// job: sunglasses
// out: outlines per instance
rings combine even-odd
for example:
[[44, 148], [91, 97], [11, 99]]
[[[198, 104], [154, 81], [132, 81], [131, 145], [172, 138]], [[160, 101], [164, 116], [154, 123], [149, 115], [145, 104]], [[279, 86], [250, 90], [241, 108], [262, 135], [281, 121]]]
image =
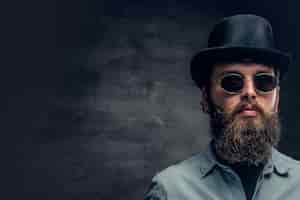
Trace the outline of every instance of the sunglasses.
[[[238, 73], [228, 73], [224, 75], [220, 81], [220, 85], [225, 91], [226, 92], [230, 94], [236, 94], [241, 92], [244, 86], [244, 76]], [[262, 93], [266, 93], [270, 92], [275, 88], [276, 88], [279, 83], [277, 77], [271, 74], [267, 73], [258, 73], [253, 76], [253, 81], [256, 91]]]

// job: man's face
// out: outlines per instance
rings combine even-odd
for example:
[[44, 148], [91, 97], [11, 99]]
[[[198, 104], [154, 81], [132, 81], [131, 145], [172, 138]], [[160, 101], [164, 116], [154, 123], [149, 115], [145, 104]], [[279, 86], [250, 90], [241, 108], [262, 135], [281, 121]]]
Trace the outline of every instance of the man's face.
[[[266, 160], [270, 155], [271, 146], [275, 146], [279, 139], [279, 125], [278, 118], [279, 90], [278, 86], [267, 92], [259, 90], [254, 82], [254, 77], [261, 74], [267, 74], [275, 77], [275, 73], [273, 68], [261, 64], [249, 63], [235, 63], [233, 64], [218, 64], [214, 66], [211, 77], [208, 100], [210, 105], [211, 123], [217, 154], [222, 158], [230, 163], [245, 162], [253, 164], [257, 164]], [[230, 92], [223, 88], [222, 83], [225, 77], [233, 74], [242, 77], [243, 87], [237, 92]]]
[[[266, 114], [270, 114], [278, 111], [279, 93], [279, 87], [277, 87], [273, 90], [269, 92], [261, 92], [256, 90], [253, 80], [254, 75], [261, 73], [266, 73], [275, 76], [274, 69], [260, 64], [248, 64], [239, 63], [235, 64], [220, 64], [215, 66], [212, 73], [211, 80], [211, 86], [210, 90], [211, 98], [215, 105], [219, 106], [223, 108], [225, 113], [229, 113], [233, 112], [237, 105], [245, 101], [247, 97], [255, 100], [257, 103], [263, 110]], [[222, 88], [220, 83], [221, 79], [229, 73], [238, 73], [244, 77], [244, 86], [242, 90], [237, 94], [229, 94]], [[241, 120], [241, 124], [244, 118], [248, 118], [253, 120], [253, 122], [258, 123], [260, 122], [260, 117], [259, 113], [247, 112], [245, 111], [236, 115], [237, 118]]]

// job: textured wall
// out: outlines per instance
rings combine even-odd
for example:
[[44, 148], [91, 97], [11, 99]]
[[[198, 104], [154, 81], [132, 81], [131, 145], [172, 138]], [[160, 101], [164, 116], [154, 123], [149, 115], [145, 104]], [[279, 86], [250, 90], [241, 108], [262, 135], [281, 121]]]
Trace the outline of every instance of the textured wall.
[[199, 13], [194, 11], [188, 12], [179, 6], [168, 11], [168, 16], [160, 13], [156, 15], [142, 14], [142, 10], [146, 10], [145, 5], [141, 4], [126, 8], [124, 16], [99, 16], [98, 22], [101, 26], [101, 37], [91, 49], [81, 48], [75, 56], [67, 57], [72, 61], [70, 68], [64, 67], [64, 72], [56, 84], [60, 89], [47, 96], [48, 104], [45, 108], [46, 113], [41, 112], [36, 124], [40, 127], [36, 136], [32, 136], [33, 140], [30, 147], [26, 145], [23, 161], [19, 161], [24, 168], [24, 190], [28, 196], [44, 199], [141, 199], [147, 188], [153, 175], [159, 170], [196, 152], [200, 151], [208, 141], [207, 124], [207, 119], [199, 110], [200, 93], [190, 80], [188, 67], [190, 58], [200, 46], [204, 46], [209, 28], [216, 18], [215, 14], [207, 12]]
[[[149, 184], [152, 176], [158, 171], [201, 150], [209, 140], [207, 117], [201, 113], [199, 104], [200, 94], [190, 79], [188, 66], [190, 58], [196, 51], [205, 46], [208, 32], [217, 19], [225, 15], [240, 12], [235, 1], [231, 4], [218, 4], [214, 1], [192, 4], [185, 2], [152, 3], [95, 1], [89, 4], [84, 1], [62, 2], [57, 9], [57, 54], [56, 63], [49, 65], [47, 60], [40, 61], [40, 67], [29, 76], [29, 83], [21, 94], [13, 98], [22, 100], [23, 104], [15, 104], [7, 118], [11, 122], [19, 121], [18, 126], [13, 123], [6, 126], [16, 131], [16, 167], [13, 195], [35, 199], [99, 199], [103, 200], [118, 199], [141, 199]], [[283, 84], [283, 113], [291, 131], [298, 130], [297, 121], [294, 117], [297, 113], [299, 103], [295, 94], [292, 99], [289, 92], [297, 93], [297, 87], [289, 88], [288, 83], [296, 82], [297, 78], [292, 72], [291, 81]], [[299, 156], [297, 145], [297, 136], [293, 134], [287, 135], [286, 139], [281, 148], [294, 156]], [[281, 17], [269, 12], [269, 18], [274, 19], [276, 31], [283, 31], [282, 24], [278, 22]], [[288, 49], [292, 46], [280, 39], [280, 45]], [[263, 5], [257, 13], [265, 13], [266, 9]], [[287, 105], [292, 102], [295, 106], [292, 112]], [[251, 5], [245, 5], [245, 11], [251, 10]], [[291, 26], [285, 24], [286, 31]]]

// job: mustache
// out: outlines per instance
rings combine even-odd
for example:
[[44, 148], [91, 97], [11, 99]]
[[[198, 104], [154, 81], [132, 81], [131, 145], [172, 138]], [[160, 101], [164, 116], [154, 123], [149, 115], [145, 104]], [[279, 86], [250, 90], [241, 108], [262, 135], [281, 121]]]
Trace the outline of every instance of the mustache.
[[263, 115], [264, 115], [264, 111], [262, 107], [254, 100], [248, 100], [246, 101], [240, 102], [232, 112], [231, 115], [234, 116], [246, 109], [250, 109], [255, 111]]

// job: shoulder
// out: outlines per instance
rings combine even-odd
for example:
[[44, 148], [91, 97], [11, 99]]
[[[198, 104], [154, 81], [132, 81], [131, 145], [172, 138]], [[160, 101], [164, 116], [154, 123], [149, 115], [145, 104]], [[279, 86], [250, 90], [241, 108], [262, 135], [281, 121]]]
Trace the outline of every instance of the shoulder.
[[300, 167], [300, 161], [295, 159], [290, 156], [289, 156], [286, 154], [282, 153], [275, 149], [274, 148], [273, 155], [273, 159], [276, 164], [284, 165], [289, 168], [298, 167]]
[[148, 191], [144, 197], [144, 200], [165, 200], [167, 199], [167, 195], [165, 190], [159, 183], [153, 182], [152, 183], [150, 186]]
[[273, 158], [272, 158], [274, 163], [277, 170], [282, 171], [287, 171], [290, 175], [299, 177], [300, 179], [300, 161], [293, 158], [292, 157], [278, 151], [274, 149], [273, 154]]
[[206, 161], [205, 160], [205, 156], [201, 153], [199, 153], [187, 159], [172, 165], [165, 169], [160, 172], [154, 176], [153, 181], [158, 182], [164, 185], [173, 185], [174, 183], [178, 183], [178, 181], [181, 181], [191, 179], [198, 177], [201, 177], [201, 172], [200, 170], [202, 166]]
[[183, 199], [190, 195], [191, 191], [190, 190], [196, 185], [202, 185], [202, 176], [200, 168], [205, 162], [205, 156], [201, 153], [191, 157], [187, 159], [172, 165], [158, 173], [153, 177], [152, 182], [158, 187], [160, 191], [164, 191], [164, 195], [159, 195], [160, 199], [175, 199]]

